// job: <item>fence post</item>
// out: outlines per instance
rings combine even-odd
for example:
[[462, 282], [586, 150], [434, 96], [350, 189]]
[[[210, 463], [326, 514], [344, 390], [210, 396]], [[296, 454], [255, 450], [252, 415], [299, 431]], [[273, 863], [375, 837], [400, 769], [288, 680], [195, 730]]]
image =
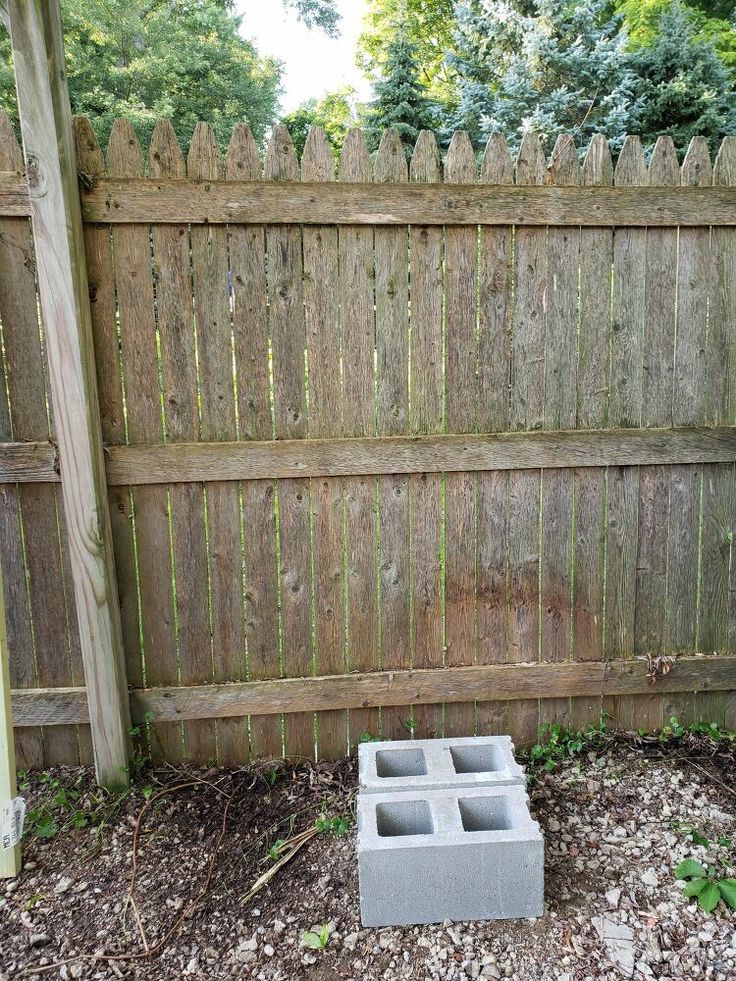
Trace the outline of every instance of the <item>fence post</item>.
[[[17, 795], [16, 780], [9, 669], [9, 654], [7, 641], [3, 578], [0, 566], [0, 810]], [[21, 865], [20, 843], [13, 848], [3, 848], [2, 837], [2, 829], [0, 829], [0, 879], [17, 876], [20, 871]]]
[[8, 0], [20, 119], [28, 180], [40, 299], [46, 335], [48, 365], [62, 480], [71, 564], [98, 783], [111, 788], [128, 785], [129, 713], [100, 424], [81, 215], [63, 45], [59, 0]]

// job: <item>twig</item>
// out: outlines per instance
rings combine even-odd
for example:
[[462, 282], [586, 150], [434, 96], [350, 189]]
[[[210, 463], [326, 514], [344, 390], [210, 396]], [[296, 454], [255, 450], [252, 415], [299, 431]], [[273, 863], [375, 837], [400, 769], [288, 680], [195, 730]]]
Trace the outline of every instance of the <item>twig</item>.
[[281, 867], [291, 860], [306, 843], [318, 834], [317, 827], [312, 827], [307, 829], [289, 842], [290, 849], [282, 855], [264, 874], [259, 877], [241, 901], [244, 906], [274, 877]]

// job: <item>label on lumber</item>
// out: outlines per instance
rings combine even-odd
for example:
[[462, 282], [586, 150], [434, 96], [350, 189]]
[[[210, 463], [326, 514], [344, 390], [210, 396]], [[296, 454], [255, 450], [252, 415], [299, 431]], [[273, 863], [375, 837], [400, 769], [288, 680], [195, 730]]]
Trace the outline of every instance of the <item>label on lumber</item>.
[[1, 805], [0, 814], [0, 848], [5, 849], [13, 849], [21, 839], [26, 809], [25, 798], [17, 797]]

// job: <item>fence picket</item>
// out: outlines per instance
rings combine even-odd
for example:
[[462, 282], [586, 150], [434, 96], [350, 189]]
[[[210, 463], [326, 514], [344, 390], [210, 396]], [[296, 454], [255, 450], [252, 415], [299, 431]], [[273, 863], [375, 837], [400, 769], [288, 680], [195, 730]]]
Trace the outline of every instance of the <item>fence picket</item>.
[[[230, 270], [233, 297], [233, 327], [237, 387], [239, 439], [268, 440], [273, 436], [269, 374], [269, 332], [267, 299], [265, 230], [262, 225], [233, 225], [229, 229]], [[245, 578], [246, 629], [249, 679], [262, 680], [279, 677], [278, 559], [276, 545], [275, 504], [275, 480], [242, 482]], [[241, 124], [234, 128], [227, 154], [227, 177], [232, 180], [258, 180], [261, 176], [261, 161], [252, 135], [247, 126]], [[282, 751], [281, 716], [251, 716], [250, 723], [251, 752], [256, 757], [279, 757]]]
[[[347, 436], [372, 436], [375, 429], [374, 359], [375, 338], [373, 229], [356, 226], [341, 226], [338, 231], [340, 316], [342, 343], [343, 388], [342, 393], [342, 435]], [[346, 616], [348, 667], [352, 670], [374, 670], [379, 667], [378, 648], [376, 554], [377, 536], [377, 479], [372, 477], [347, 478], [344, 483], [347, 612]], [[339, 167], [339, 179], [346, 182], [370, 182], [372, 178], [371, 160], [361, 130], [354, 129], [349, 132], [342, 150]], [[349, 745], [352, 751], [363, 734], [378, 735], [380, 727], [379, 710], [366, 708], [349, 711]]]
[[[513, 264], [513, 228], [502, 227], [481, 227], [479, 248], [478, 359], [478, 429], [482, 432], [500, 432], [509, 430], [509, 390], [510, 386]], [[485, 664], [503, 663], [506, 659], [509, 632], [508, 557], [508, 474], [488, 471], [478, 474], [477, 539], [477, 586], [478, 662]], [[481, 167], [481, 182], [500, 186], [514, 184], [514, 168], [505, 138], [500, 134], [493, 134], [488, 140]], [[508, 702], [478, 702], [476, 723], [478, 735], [507, 732]]]
[[[446, 412], [445, 429], [450, 432], [467, 433], [478, 431], [478, 386], [475, 372], [469, 369], [478, 361], [477, 313], [478, 227], [447, 227], [445, 231]], [[458, 473], [445, 476], [445, 644], [447, 665], [474, 664], [477, 660], [476, 573], [478, 474]], [[445, 182], [471, 185], [478, 182], [475, 154], [467, 133], [457, 131], [452, 138], [445, 163]], [[445, 706], [444, 735], [468, 736], [475, 732], [474, 703], [449, 703]]]
[[[407, 431], [409, 402], [408, 382], [409, 364], [408, 229], [404, 227], [390, 228], [377, 226], [375, 230], [375, 279], [376, 355], [377, 366], [376, 389], [377, 435], [391, 435]], [[410, 664], [409, 582], [410, 577], [408, 479], [405, 475], [378, 478], [379, 526], [380, 651], [382, 668], [389, 669], [409, 668]], [[401, 141], [396, 131], [385, 130], [375, 157], [374, 182], [406, 182], [408, 178], [407, 164]], [[390, 707], [381, 710], [381, 733], [384, 738], [406, 738], [409, 707]]]
[[[544, 430], [574, 429], [576, 422], [578, 305], [579, 301], [580, 227], [549, 227], [547, 234], [547, 277], [545, 327]], [[572, 470], [545, 470], [542, 474], [540, 584], [540, 656], [542, 661], [564, 661], [570, 659], [572, 615], [571, 605], [574, 474]], [[556, 142], [547, 175], [548, 183], [560, 186], [573, 186], [583, 183], [574, 142], [571, 136], [559, 136]], [[540, 723], [567, 723], [569, 719], [569, 699], [543, 699], [540, 703]]]
[[[601, 429], [606, 426], [608, 393], [608, 350], [610, 339], [611, 301], [610, 281], [613, 258], [613, 230], [582, 228], [581, 233], [580, 264], [580, 316], [577, 377], [577, 427], [581, 429]], [[603, 660], [603, 629], [604, 607], [603, 582], [605, 529], [605, 470], [581, 467], [574, 474], [575, 516], [573, 602], [573, 636], [575, 659]], [[607, 141], [600, 133], [592, 138], [583, 165], [583, 181], [588, 186], [610, 186], [613, 181], [613, 166]], [[571, 722], [577, 728], [599, 721], [602, 705], [599, 698], [572, 698], [571, 703]]]
[[[276, 438], [304, 438], [307, 434], [307, 413], [304, 366], [306, 343], [303, 281], [302, 238], [300, 226], [284, 225], [266, 228], [274, 387], [275, 429]], [[291, 676], [306, 676], [313, 673], [310, 551], [309, 480], [296, 478], [278, 481], [278, 504], [280, 539], [281, 650], [284, 674]], [[265, 179], [295, 181], [299, 179], [299, 167], [292, 141], [284, 126], [276, 126], [265, 157]], [[300, 713], [287, 716], [285, 726], [286, 754], [310, 758], [314, 756], [314, 720], [311, 714]]]

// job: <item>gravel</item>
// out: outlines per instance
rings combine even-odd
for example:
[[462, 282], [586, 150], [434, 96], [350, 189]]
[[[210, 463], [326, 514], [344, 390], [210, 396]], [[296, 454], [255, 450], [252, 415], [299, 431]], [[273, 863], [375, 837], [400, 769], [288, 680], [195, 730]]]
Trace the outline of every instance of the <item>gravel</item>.
[[[256, 879], [273, 864], [266, 853], [276, 840], [313, 825], [316, 815], [352, 813], [356, 781], [354, 763], [230, 771], [166, 772], [145, 777], [153, 786], [201, 780], [201, 785], [167, 793], [147, 811], [140, 833], [135, 903], [151, 949], [183, 915], [180, 926], [153, 956], [144, 957], [133, 906], [128, 899], [135, 820], [145, 800], [140, 787], [116, 809], [99, 833], [84, 829], [61, 833], [51, 840], [28, 839], [25, 870], [16, 882], [0, 883], [0, 981], [23, 978], [253, 979], [257, 981], [437, 981], [514, 978], [520, 981], [588, 981], [592, 979], [704, 979], [736, 981], [736, 916], [722, 907], [710, 917], [682, 895], [671, 870], [684, 858], [722, 862], [732, 870], [736, 855], [732, 845], [695, 845], [681, 827], [693, 827], [709, 840], [736, 838], [736, 762], [732, 756], [712, 767], [702, 755], [657, 750], [656, 756], [629, 741], [614, 742], [604, 753], [566, 762], [532, 786], [532, 806], [546, 837], [546, 914], [541, 920], [464, 923], [366, 931], [359, 921], [354, 829], [342, 839], [323, 832], [306, 844], [246, 906], [241, 899]], [[318, 932], [327, 923], [330, 935], [325, 949], [309, 949], [300, 942], [304, 930]], [[28, 794], [30, 807], [47, 785], [34, 780]], [[213, 854], [215, 858], [208, 892], [192, 905], [206, 882]], [[216, 851], [228, 796], [226, 833]], [[61, 768], [54, 775], [62, 784], [73, 777]], [[97, 953], [97, 960], [76, 958]]]

